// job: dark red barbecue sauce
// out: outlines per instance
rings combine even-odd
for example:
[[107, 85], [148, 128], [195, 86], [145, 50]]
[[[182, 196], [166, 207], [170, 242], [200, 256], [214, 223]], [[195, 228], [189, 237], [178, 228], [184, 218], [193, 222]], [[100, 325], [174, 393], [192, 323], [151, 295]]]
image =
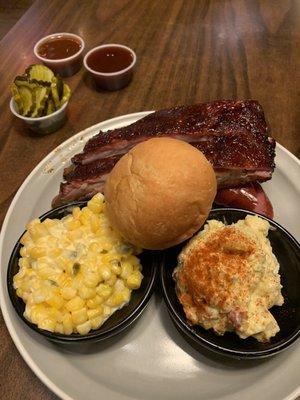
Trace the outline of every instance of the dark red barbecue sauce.
[[72, 38], [64, 37], [60, 37], [51, 39], [42, 44], [38, 48], [38, 54], [42, 57], [53, 60], [64, 59], [74, 55], [79, 51], [81, 47], [81, 43]]
[[127, 68], [131, 64], [133, 60], [133, 55], [127, 50], [121, 47], [109, 46], [96, 50], [88, 56], [87, 61], [88, 66], [93, 70], [98, 72], [107, 73], [111, 73], [115, 72], [120, 71]]

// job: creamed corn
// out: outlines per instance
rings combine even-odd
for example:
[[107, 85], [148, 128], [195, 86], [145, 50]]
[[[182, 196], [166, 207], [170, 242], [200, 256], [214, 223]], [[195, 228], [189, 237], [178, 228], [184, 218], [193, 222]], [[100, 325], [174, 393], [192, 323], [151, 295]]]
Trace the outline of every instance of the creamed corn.
[[103, 194], [96, 194], [84, 208], [74, 207], [71, 213], [60, 220], [56, 219], [47, 219], [42, 222], [37, 218], [27, 224], [25, 233], [21, 239], [22, 247], [20, 251], [19, 271], [14, 277], [14, 287], [18, 296], [22, 298], [26, 305], [24, 315], [27, 319], [42, 329], [68, 335], [72, 333], [87, 334], [90, 330], [99, 328], [109, 316], [129, 302], [132, 290], [139, 289], [142, 280], [141, 265], [139, 260], [136, 256], [140, 250], [126, 243], [118, 233], [112, 229], [105, 213], [105, 203]]

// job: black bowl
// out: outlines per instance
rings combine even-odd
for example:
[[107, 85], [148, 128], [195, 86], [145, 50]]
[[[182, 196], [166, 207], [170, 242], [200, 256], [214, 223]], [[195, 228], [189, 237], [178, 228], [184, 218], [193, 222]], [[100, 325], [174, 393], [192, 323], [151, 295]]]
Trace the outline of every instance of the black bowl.
[[187, 323], [184, 311], [176, 295], [175, 288], [175, 283], [172, 277], [173, 271], [177, 264], [177, 257], [186, 243], [171, 249], [165, 253], [165, 258], [161, 263], [160, 276], [164, 297], [172, 320], [183, 335], [197, 351], [204, 347], [219, 354], [239, 359], [254, 359], [267, 357], [277, 354], [292, 344], [300, 336], [300, 247], [298, 242], [279, 224], [259, 214], [239, 209], [222, 208], [211, 210], [208, 219], [216, 219], [229, 224], [245, 218], [247, 214], [256, 215], [267, 220], [271, 226], [268, 237], [272, 246], [273, 251], [279, 262], [284, 303], [282, 307], [275, 306], [270, 310], [280, 327], [280, 332], [267, 343], [261, 343], [253, 338], [241, 339], [234, 333], [226, 333], [222, 336], [218, 336], [211, 330], [206, 330], [200, 326], [192, 326]]
[[[121, 332], [130, 326], [142, 313], [149, 301], [153, 291], [158, 268], [157, 267], [158, 260], [157, 253], [149, 251], [143, 251], [139, 256], [143, 269], [143, 278], [141, 286], [138, 290], [133, 290], [129, 303], [125, 306], [110, 316], [104, 324], [100, 328], [91, 331], [85, 335], [74, 334], [66, 335], [55, 333], [45, 330], [39, 328], [24, 317], [25, 304], [21, 298], [17, 296], [16, 292], [13, 286], [13, 277], [19, 271], [18, 261], [20, 257], [19, 253], [22, 246], [20, 242], [23, 233], [16, 244], [10, 257], [7, 274], [7, 283], [9, 295], [14, 308], [21, 319], [32, 329], [50, 340], [60, 343], [96, 342], [107, 339]], [[73, 203], [56, 208], [47, 212], [40, 217], [41, 221], [47, 218], [54, 218], [61, 219], [71, 211], [74, 206], [84, 207], [87, 202], [73, 202]]]

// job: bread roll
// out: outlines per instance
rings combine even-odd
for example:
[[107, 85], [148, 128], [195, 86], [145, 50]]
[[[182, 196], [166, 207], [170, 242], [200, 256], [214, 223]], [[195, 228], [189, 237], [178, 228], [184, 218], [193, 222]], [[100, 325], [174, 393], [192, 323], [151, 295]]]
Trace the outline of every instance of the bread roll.
[[146, 249], [164, 249], [175, 245], [191, 237], [204, 223], [211, 208], [216, 192], [216, 178], [212, 166], [201, 152], [186, 142], [170, 138], [153, 138], [137, 145], [119, 160], [111, 172], [106, 182], [105, 188], [106, 208], [112, 226], [120, 232], [128, 242]]

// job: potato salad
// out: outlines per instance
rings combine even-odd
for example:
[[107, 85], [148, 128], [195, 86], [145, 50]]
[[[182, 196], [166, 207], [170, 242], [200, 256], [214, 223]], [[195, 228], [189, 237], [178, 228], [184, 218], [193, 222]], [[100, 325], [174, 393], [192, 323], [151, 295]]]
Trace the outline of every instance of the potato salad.
[[141, 251], [126, 242], [110, 225], [105, 212], [105, 203], [103, 194], [96, 194], [87, 204], [85, 208], [74, 207], [67, 216], [61, 219], [35, 219], [27, 224], [25, 233], [22, 237], [19, 264], [20, 270], [14, 277], [14, 287], [18, 296], [22, 298], [26, 305], [24, 315], [28, 320], [35, 324], [41, 329], [67, 335], [74, 333], [85, 335], [91, 330], [99, 328], [116, 310], [121, 308], [129, 302], [132, 290], [138, 289], [142, 281], [141, 265], [139, 259], [135, 256]]

